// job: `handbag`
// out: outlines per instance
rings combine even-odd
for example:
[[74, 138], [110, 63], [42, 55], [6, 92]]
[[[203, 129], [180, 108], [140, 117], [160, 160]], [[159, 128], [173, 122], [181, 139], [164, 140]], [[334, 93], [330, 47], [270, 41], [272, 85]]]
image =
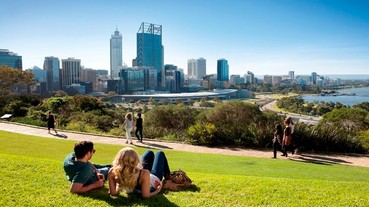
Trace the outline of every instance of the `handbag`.
[[171, 172], [170, 176], [165, 180], [164, 179], [164, 183], [163, 188], [169, 190], [175, 191], [182, 190], [192, 185], [192, 181], [183, 170], [179, 169], [179, 170]]

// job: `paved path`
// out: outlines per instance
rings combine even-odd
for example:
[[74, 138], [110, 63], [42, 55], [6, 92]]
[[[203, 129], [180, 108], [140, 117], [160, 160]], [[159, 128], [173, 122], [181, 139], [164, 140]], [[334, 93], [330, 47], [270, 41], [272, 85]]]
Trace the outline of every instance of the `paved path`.
[[[143, 140], [145, 141], [142, 143], [134, 141], [134, 146], [148, 148], [168, 150], [173, 150], [193, 152], [219, 154], [241, 156], [246, 156], [268, 158], [272, 157], [272, 149], [260, 150], [232, 147], [233, 148], [223, 147], [210, 147], [196, 146], [183, 143], [147, 140]], [[90, 140], [96, 143], [114, 144], [117, 145], [128, 146], [125, 142], [126, 140], [121, 138], [108, 136], [103, 136], [80, 133], [76, 133], [68, 131], [58, 131], [61, 136], [49, 135], [46, 128], [37, 127], [7, 122], [0, 122], [0, 130], [30, 135], [34, 135], [42, 137], [73, 140], [79, 141], [80, 140]], [[352, 165], [369, 167], [369, 155], [352, 155], [338, 154], [332, 155], [312, 153], [306, 153], [304, 152], [300, 155], [294, 155], [287, 158], [283, 157], [278, 157], [278, 159], [286, 159], [305, 162], [331, 164], [329, 163]]]

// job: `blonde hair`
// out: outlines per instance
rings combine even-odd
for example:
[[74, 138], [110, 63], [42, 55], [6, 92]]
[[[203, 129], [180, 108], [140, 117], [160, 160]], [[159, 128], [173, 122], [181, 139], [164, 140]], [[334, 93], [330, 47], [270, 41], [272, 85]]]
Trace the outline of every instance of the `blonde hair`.
[[132, 120], [132, 114], [131, 113], [127, 113], [125, 117], [127, 119]]
[[135, 187], [137, 184], [139, 175], [142, 168], [142, 167], [138, 153], [133, 149], [129, 147], [124, 147], [126, 148], [121, 149], [118, 153], [113, 161], [112, 171], [113, 173], [115, 182], [119, 185], [119, 190], [133, 191]]

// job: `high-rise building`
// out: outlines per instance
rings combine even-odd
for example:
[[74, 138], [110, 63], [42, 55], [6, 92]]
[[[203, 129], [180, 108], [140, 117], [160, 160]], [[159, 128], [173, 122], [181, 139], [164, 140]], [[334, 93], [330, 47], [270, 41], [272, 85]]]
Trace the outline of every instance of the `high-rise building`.
[[58, 58], [56, 57], [50, 56], [52, 57], [45, 57], [43, 68], [46, 72], [47, 80], [47, 84], [46, 84], [48, 92], [49, 91], [53, 91], [60, 90], [60, 63]]
[[18, 54], [8, 51], [10, 50], [4, 49], [0, 49], [0, 66], [3, 65], [5, 65], [15, 69], [22, 69], [22, 56], [19, 56]]
[[110, 44], [110, 75], [111, 79], [114, 79], [119, 78], [118, 72], [122, 65], [122, 55], [123, 57], [122, 50], [122, 37], [121, 33], [117, 30], [111, 35]]
[[196, 75], [196, 63], [197, 63], [195, 59], [189, 59], [187, 62], [187, 70], [188, 78], [191, 79], [195, 79]]
[[80, 82], [81, 66], [81, 60], [79, 59], [70, 58], [66, 59], [63, 59], [61, 60], [62, 64], [62, 86], [69, 86], [73, 84], [77, 84]]
[[140, 66], [152, 67], [157, 70], [157, 86], [161, 88], [164, 84], [164, 71], [163, 73], [164, 67], [164, 49], [162, 43], [162, 26], [157, 24], [147, 23], [143, 22], [140, 27], [137, 33], [137, 65]]
[[200, 59], [189, 59], [188, 62], [188, 78], [191, 79], [195, 79], [202, 80], [206, 74], [206, 59], [202, 58], [198, 58]]
[[[97, 71], [89, 68], [85, 68], [87, 69], [82, 69], [81, 72], [81, 76], [80, 80], [86, 82], [91, 82], [92, 84], [92, 91], [96, 91], [97, 81]], [[88, 93], [87, 91], [89, 90], [86, 90], [87, 94]]]
[[255, 84], [255, 77], [253, 73], [254, 72], [248, 71], [247, 70], [247, 74], [248, 74], [250, 79], [249, 80], [250, 85], [251, 84]]
[[25, 70], [28, 71], [32, 73], [33, 73], [34, 77], [33, 75], [33, 80], [35, 80], [37, 82], [46, 82], [46, 71], [36, 66], [34, 66], [28, 69]]
[[221, 59], [217, 60], [217, 80], [220, 81], [229, 81], [229, 68], [228, 61], [225, 59]]
[[272, 85], [275, 85], [273, 86], [278, 85], [282, 82], [282, 76], [272, 76]]
[[273, 80], [273, 76], [269, 75], [264, 75], [264, 79], [263, 79], [265, 84], [272, 84]]
[[197, 66], [196, 71], [197, 71], [196, 75], [197, 79], [203, 79], [203, 78], [206, 74], [206, 59], [202, 58], [200, 58], [196, 60], [197, 64]]
[[294, 72], [295, 71], [289, 71], [288, 73], [289, 79], [294, 80], [295, 79]]
[[317, 73], [315, 72], [314, 71], [311, 75], [311, 83], [314, 85], [318, 84], [317, 83]]

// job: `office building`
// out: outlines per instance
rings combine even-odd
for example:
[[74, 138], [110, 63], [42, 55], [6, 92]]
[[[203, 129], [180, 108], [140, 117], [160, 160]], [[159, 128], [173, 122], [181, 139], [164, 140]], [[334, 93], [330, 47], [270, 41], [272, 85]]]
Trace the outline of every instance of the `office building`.
[[206, 59], [202, 58], [198, 58], [200, 59], [189, 59], [188, 62], [187, 67], [188, 65], [188, 78], [191, 79], [195, 79], [202, 80], [203, 78], [206, 74]]
[[272, 85], [274, 86], [279, 85], [282, 81], [282, 76], [272, 76]]
[[273, 80], [273, 76], [269, 75], [264, 75], [264, 83], [267, 84], [272, 84]]
[[197, 72], [196, 75], [197, 79], [203, 79], [203, 78], [206, 74], [206, 59], [202, 58], [200, 58], [196, 60], [197, 62], [197, 69], [196, 67]]
[[61, 72], [62, 76], [62, 86], [69, 86], [73, 84], [77, 84], [80, 82], [81, 66], [81, 59], [69, 58], [67, 59], [63, 59], [61, 60], [62, 64], [62, 68]]
[[189, 59], [187, 62], [187, 71], [188, 79], [196, 79], [196, 63], [197, 63], [195, 59]]
[[162, 43], [162, 26], [157, 24], [147, 23], [143, 22], [140, 27], [137, 33], [137, 55], [136, 60], [137, 62], [137, 66], [142, 67], [153, 67], [157, 72], [157, 87], [160, 88], [164, 85], [164, 72], [163, 74], [164, 66], [164, 49]]
[[220, 59], [218, 60], [217, 61], [217, 81], [229, 81], [229, 68], [228, 61], [225, 59]]
[[295, 78], [294, 71], [289, 71], [288, 73], [289, 79], [294, 80]]
[[37, 82], [46, 82], [46, 71], [36, 66], [32, 67], [26, 70], [27, 71], [31, 72], [34, 76], [33, 75], [33, 80]]
[[48, 91], [54, 91], [59, 90], [61, 89], [60, 78], [60, 62], [58, 58], [56, 57], [50, 56], [52, 57], [45, 57], [43, 68], [46, 72], [47, 79], [46, 83], [47, 82], [46, 86]]
[[[92, 84], [92, 91], [96, 91], [97, 81], [97, 71], [92, 69], [86, 68], [81, 70], [81, 76], [80, 81], [87, 82], [91, 82]], [[90, 89], [86, 89], [86, 93], [90, 93]]]
[[315, 72], [314, 71], [311, 75], [311, 84], [316, 85], [317, 83], [317, 73]]
[[115, 79], [118, 78], [119, 75], [118, 75], [120, 67], [122, 66], [122, 56], [123, 58], [122, 49], [122, 37], [121, 33], [117, 30], [111, 35], [110, 44], [110, 77], [111, 79]]
[[3, 65], [5, 65], [12, 68], [17, 69], [22, 69], [22, 56], [19, 56], [18, 54], [8, 51], [10, 50], [4, 49], [0, 49], [0, 66]]

